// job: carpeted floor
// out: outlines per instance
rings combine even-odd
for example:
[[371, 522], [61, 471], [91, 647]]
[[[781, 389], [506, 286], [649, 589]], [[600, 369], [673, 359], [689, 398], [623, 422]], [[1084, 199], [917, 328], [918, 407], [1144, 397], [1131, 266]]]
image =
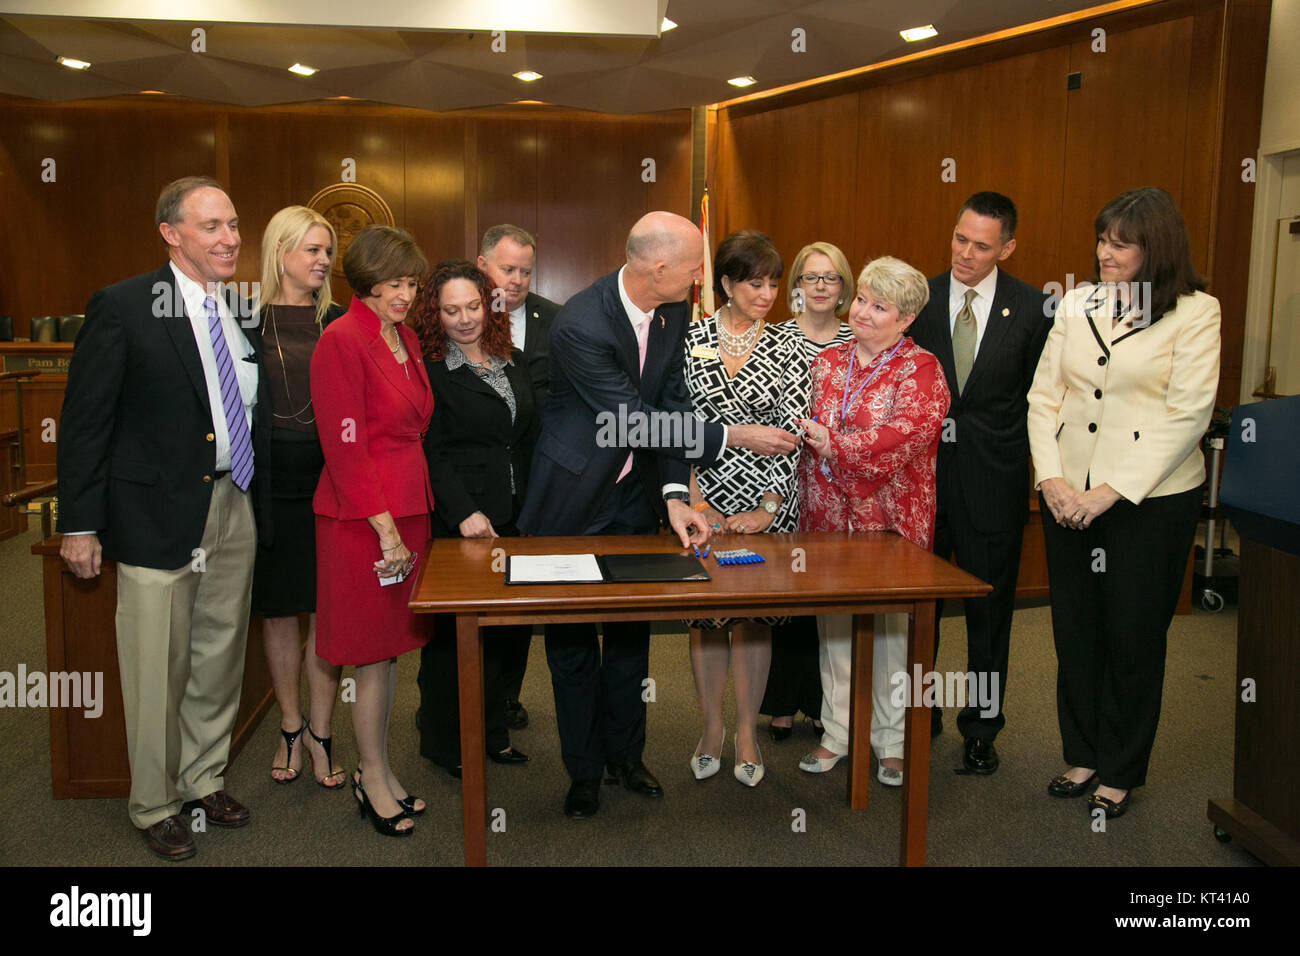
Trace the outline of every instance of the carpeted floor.
[[[1252, 866], [1258, 861], [1237, 845], [1216, 842], [1206, 817], [1206, 799], [1232, 794], [1236, 608], [1214, 615], [1196, 609], [1171, 628], [1162, 717], [1146, 787], [1136, 792], [1129, 814], [1095, 833], [1081, 800], [1056, 800], [1045, 794], [1046, 782], [1063, 769], [1055, 712], [1055, 666], [1048, 607], [1031, 605], [1016, 612], [1004, 730], [997, 742], [1002, 768], [989, 778], [960, 775], [962, 741], [955, 731], [955, 711], [946, 712], [946, 731], [932, 747], [927, 860], [933, 866]], [[684, 634], [655, 633], [650, 652], [658, 699], [650, 705], [646, 764], [662, 779], [667, 795], [656, 801], [606, 786], [596, 818], [571, 822], [560, 811], [568, 780], [560, 762], [552, 695], [541, 639], [535, 639], [523, 696], [533, 722], [512, 741], [534, 759], [520, 768], [488, 764], [488, 814], [504, 825], [488, 835], [488, 861], [493, 865], [887, 866], [898, 861], [900, 793], [873, 783], [868, 810], [856, 814], [847, 808], [845, 764], [820, 777], [798, 771], [797, 760], [815, 741], [809, 723], [780, 745], [761, 734], [767, 777], [751, 791], [724, 772], [701, 784], [691, 778], [687, 764], [699, 735], [699, 720]], [[418, 756], [414, 726], [416, 654], [403, 657], [392, 734], [392, 761], [405, 785], [430, 803], [410, 840], [381, 839], [358, 814], [350, 792], [325, 792], [306, 773], [291, 787], [276, 786], [268, 778], [279, 714], [273, 710], [227, 773], [227, 789], [254, 811], [249, 827], [198, 834], [198, 856], [184, 866], [459, 865], [461, 859], [459, 783]], [[126, 818], [125, 799], [51, 800], [47, 713], [42, 710], [0, 710], [0, 865], [157, 865]], [[29, 553], [36, 531], [0, 544], [0, 671], [45, 669], [39, 560]], [[964, 629], [961, 617], [945, 617], [939, 671], [965, 669]], [[333, 726], [344, 766], [356, 765], [347, 705], [338, 706]], [[796, 818], [805, 820], [804, 833], [791, 827]], [[735, 726], [728, 689], [728, 726]]]

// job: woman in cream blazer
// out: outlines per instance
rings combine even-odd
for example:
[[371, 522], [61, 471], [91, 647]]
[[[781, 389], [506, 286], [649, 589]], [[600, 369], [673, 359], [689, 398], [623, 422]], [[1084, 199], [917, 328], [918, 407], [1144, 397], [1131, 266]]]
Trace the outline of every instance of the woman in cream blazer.
[[1028, 397], [1028, 431], [1042, 508], [1047, 553], [1054, 637], [1058, 660], [1058, 715], [1068, 770], [1047, 787], [1054, 796], [1077, 797], [1099, 784], [1088, 804], [1113, 817], [1126, 812], [1130, 790], [1143, 784], [1160, 712], [1167, 631], [1175, 609], [1199, 513], [1205, 470], [1200, 442], [1211, 416], [1218, 384], [1220, 307], [1193, 270], [1185, 224], [1167, 192], [1149, 186], [1119, 196], [1100, 212], [1094, 224], [1098, 238], [1094, 267], [1101, 282], [1070, 291], [1062, 298]]

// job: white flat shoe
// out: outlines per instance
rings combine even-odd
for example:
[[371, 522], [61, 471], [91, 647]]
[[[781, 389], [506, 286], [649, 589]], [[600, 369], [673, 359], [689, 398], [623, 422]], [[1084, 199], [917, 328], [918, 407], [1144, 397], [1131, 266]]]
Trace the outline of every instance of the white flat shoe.
[[887, 768], [880, 764], [878, 767], [877, 779], [884, 785], [894, 787], [901, 787], [903, 784], [903, 773], [902, 769]]
[[[696, 781], [706, 779], [716, 774], [720, 769], [720, 760], [714, 756], [700, 753], [698, 748], [690, 760], [691, 771]], [[724, 744], [726, 731], [724, 727], [723, 738]]]
[[799, 763], [799, 768], [810, 773], [824, 773], [830, 771], [846, 755], [838, 755], [828, 758], [822, 758], [810, 753], [803, 756]]
[[[764, 764], [745, 761], [736, 763], [734, 767], [734, 774], [737, 780], [748, 787], [756, 787], [761, 781], [765, 773]], [[738, 738], [735, 746], [738, 751]], [[736, 758], [739, 762], [738, 752]]]

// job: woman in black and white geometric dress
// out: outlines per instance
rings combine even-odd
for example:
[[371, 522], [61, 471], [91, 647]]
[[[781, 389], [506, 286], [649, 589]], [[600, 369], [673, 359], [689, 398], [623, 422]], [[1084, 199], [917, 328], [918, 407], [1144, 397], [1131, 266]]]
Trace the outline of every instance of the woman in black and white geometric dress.
[[[779, 297], [782, 259], [768, 238], [752, 230], [730, 234], [719, 246], [714, 261], [716, 295], [727, 302], [713, 315], [691, 324], [686, 340], [685, 375], [696, 414], [705, 420], [730, 425], [761, 424], [795, 432], [795, 421], [808, 413], [809, 371], [799, 332], [793, 324], [768, 325], [764, 318]], [[771, 659], [770, 626], [783, 618], [764, 618], [749, 620], [688, 620], [692, 666], [704, 720], [702, 737], [690, 764], [696, 780], [712, 776], [719, 768], [725, 734], [722, 713], [722, 698], [730, 665], [736, 692], [735, 777], [743, 784], [755, 787], [765, 773], [756, 738], [756, 726]], [[796, 484], [799, 450], [783, 456], [759, 456], [746, 449], [728, 447], [719, 460], [693, 468], [691, 501], [720, 535], [795, 531], [799, 523]], [[734, 538], [716, 542], [719, 548], [744, 544]]]

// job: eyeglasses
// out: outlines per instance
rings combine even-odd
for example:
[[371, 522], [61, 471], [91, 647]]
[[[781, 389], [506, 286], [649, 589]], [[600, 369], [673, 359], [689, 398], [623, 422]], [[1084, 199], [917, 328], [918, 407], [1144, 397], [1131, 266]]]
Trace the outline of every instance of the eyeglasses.
[[827, 285], [839, 285], [842, 281], [842, 277], [838, 274], [832, 273], [824, 275], [820, 275], [813, 273], [804, 273], [799, 278], [802, 283], [809, 286], [813, 286], [819, 283], [823, 283]]

